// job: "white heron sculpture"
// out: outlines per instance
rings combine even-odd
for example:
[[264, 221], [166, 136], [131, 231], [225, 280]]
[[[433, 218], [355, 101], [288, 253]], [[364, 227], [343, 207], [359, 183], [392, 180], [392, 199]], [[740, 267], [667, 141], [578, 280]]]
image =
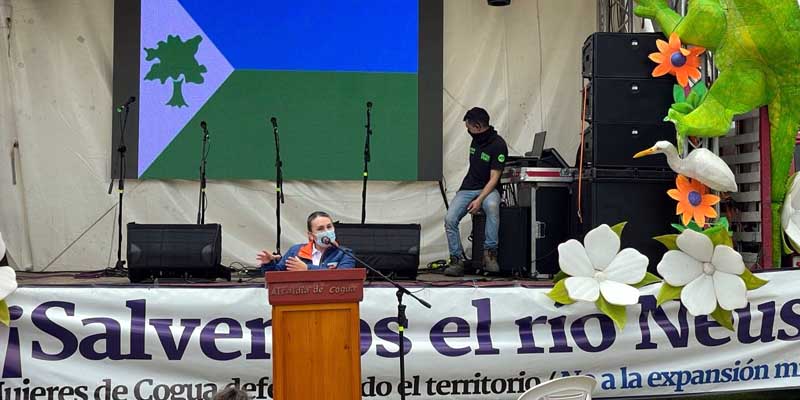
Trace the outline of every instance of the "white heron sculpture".
[[667, 141], [659, 141], [652, 147], [642, 151], [634, 155], [634, 159], [654, 154], [664, 154], [667, 158], [667, 163], [672, 170], [679, 174], [699, 181], [713, 190], [725, 192], [737, 192], [738, 190], [734, 175], [729, 166], [717, 155], [705, 148], [699, 148], [692, 151], [683, 159], [679, 157], [678, 152], [674, 145]]

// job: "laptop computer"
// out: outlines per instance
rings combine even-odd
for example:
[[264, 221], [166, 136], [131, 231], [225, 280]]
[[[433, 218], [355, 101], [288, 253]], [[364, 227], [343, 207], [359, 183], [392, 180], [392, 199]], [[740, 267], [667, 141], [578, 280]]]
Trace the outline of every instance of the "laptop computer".
[[525, 152], [525, 156], [528, 157], [537, 159], [541, 158], [544, 147], [547, 131], [543, 131], [535, 134], [531, 152]]
[[506, 159], [509, 161], [505, 164], [508, 165], [527, 166], [532, 167], [536, 166], [537, 161], [540, 160], [543, 152], [547, 131], [545, 131], [535, 133], [531, 151], [526, 152], [524, 156], [510, 156]]

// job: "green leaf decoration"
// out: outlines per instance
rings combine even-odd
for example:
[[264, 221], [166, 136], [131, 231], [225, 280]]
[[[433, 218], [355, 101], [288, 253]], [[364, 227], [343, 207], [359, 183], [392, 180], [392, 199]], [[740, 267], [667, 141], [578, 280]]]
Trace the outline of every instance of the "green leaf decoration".
[[760, 278], [754, 275], [749, 269], [745, 269], [744, 273], [740, 275], [745, 283], [747, 290], [754, 290], [766, 285], [769, 281]]
[[686, 98], [684, 88], [681, 86], [677, 84], [673, 86], [673, 98], [676, 104], [677, 103], [681, 103], [686, 101]]
[[724, 226], [715, 226], [702, 232], [711, 239], [714, 246], [723, 245], [733, 247], [732, 237], [728, 231]]
[[661, 243], [669, 250], [678, 250], [678, 247], [676, 243], [677, 238], [679, 234], [670, 234], [666, 235], [663, 235], [652, 238]]
[[10, 322], [10, 314], [8, 306], [5, 300], [0, 300], [0, 324], [2, 324], [6, 326], [9, 326]]
[[791, 187], [793, 182], [794, 182], [795, 177], [798, 173], [797, 171], [790, 176], [788, 178], [785, 183], [784, 188], [785, 186], [785, 192], [787, 193], [791, 191]]
[[626, 308], [623, 306], [615, 305], [608, 303], [601, 294], [596, 302], [597, 308], [604, 314], [611, 318], [619, 329], [619, 330], [623, 330], [625, 326], [627, 314], [626, 313]]
[[571, 304], [575, 302], [569, 296], [565, 286], [565, 280], [561, 280], [555, 284], [552, 290], [546, 294], [547, 296], [556, 302], [562, 304]]
[[657, 296], [657, 305], [661, 306], [660, 305], [668, 301], [680, 299], [682, 287], [676, 287], [672, 286], [665, 282], [663, 282], [660, 290]]
[[730, 225], [727, 217], [722, 216], [724, 217], [720, 217], [714, 224], [714, 226], [721, 226], [723, 227], [730, 232]]
[[682, 103], [676, 103], [672, 104], [671, 109], [676, 111], [682, 114], [687, 114], [693, 111], [694, 107], [690, 104], [685, 102], [680, 102]]
[[733, 319], [731, 311], [722, 309], [721, 307], [717, 306], [716, 310], [709, 316], [712, 318], [722, 326], [731, 331], [734, 331], [733, 324]]
[[671, 226], [679, 232], [681, 233], [687, 228], [681, 224], [671, 224]]
[[559, 271], [553, 278], [553, 283], [556, 283], [570, 276], [564, 272], [560, 270]]
[[696, 107], [699, 102], [700, 98], [698, 94], [695, 92], [691, 92], [688, 96], [686, 100], [686, 102], [692, 106], [694, 108]]
[[687, 226], [687, 228], [694, 230], [694, 231], [702, 233], [703, 231], [702, 227], [700, 227], [693, 219]]
[[617, 224], [610, 228], [617, 234], [617, 236], [621, 238], [622, 232], [627, 223], [627, 221], [623, 222], [621, 222]]
[[689, 103], [693, 105], [693, 108], [697, 108], [704, 99], [708, 91], [708, 89], [704, 83], [698, 81], [692, 88], [691, 93], [696, 94], [696, 103]]
[[636, 284], [632, 285], [634, 287], [639, 288], [652, 284], [657, 283], [662, 281], [659, 277], [654, 274], [647, 272], [643, 280]]

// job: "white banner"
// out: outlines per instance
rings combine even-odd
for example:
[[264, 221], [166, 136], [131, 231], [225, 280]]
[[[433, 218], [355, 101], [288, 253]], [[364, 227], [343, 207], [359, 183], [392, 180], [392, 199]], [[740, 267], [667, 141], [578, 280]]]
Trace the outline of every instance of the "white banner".
[[[591, 304], [556, 307], [545, 295], [547, 288], [498, 287], [411, 288], [434, 307], [428, 310], [406, 297], [409, 326], [406, 332], [407, 399], [516, 399], [526, 388], [555, 377], [587, 373], [599, 379], [594, 398], [628, 397], [754, 390], [800, 386], [800, 285], [800, 270], [759, 274], [771, 283], [750, 293], [750, 307], [734, 312], [736, 332], [728, 331], [705, 317], [693, 318], [675, 301], [656, 308], [655, 299], [659, 284], [644, 288], [639, 305], [628, 307], [628, 324], [620, 331]], [[265, 288], [253, 287], [201, 288], [84, 287], [22, 287], [7, 300], [12, 308], [11, 328], [0, 327], [0, 400], [43, 400], [102, 399], [125, 400], [208, 399], [224, 385], [238, 385], [258, 399], [271, 399], [270, 309]], [[399, 370], [395, 291], [388, 288], [368, 288], [361, 306], [362, 391], [365, 398], [399, 398]], [[309, 366], [309, 379], [313, 379], [315, 366]]]

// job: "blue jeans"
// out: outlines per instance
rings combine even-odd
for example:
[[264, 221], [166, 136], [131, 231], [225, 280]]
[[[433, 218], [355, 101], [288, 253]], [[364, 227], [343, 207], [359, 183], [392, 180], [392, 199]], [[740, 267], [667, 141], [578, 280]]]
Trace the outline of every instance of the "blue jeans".
[[[463, 249], [460, 238], [459, 223], [468, 212], [467, 207], [471, 201], [478, 197], [482, 190], [459, 190], [451, 203], [447, 214], [445, 218], [445, 228], [450, 256], [462, 257]], [[482, 209], [486, 216], [484, 250], [497, 249], [498, 243], [499, 218], [500, 196], [498, 190], [494, 190], [482, 201]]]

